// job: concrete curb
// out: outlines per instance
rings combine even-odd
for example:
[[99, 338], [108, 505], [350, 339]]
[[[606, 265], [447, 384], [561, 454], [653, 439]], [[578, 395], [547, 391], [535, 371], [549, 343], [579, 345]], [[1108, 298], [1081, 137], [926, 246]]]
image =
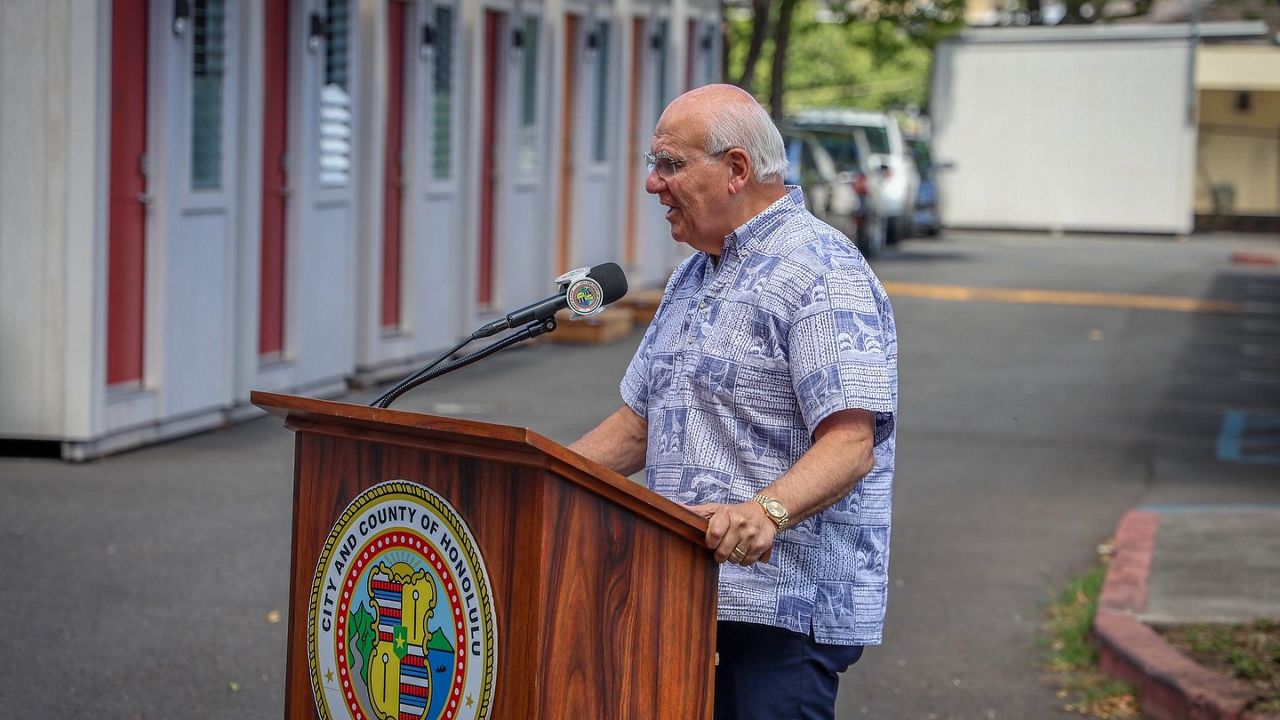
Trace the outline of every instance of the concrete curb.
[[1093, 622], [1093, 631], [1100, 644], [1100, 664], [1102, 672], [1137, 686], [1141, 711], [1151, 720], [1267, 720], [1244, 711], [1257, 694], [1246, 685], [1201, 666], [1168, 644], [1157, 632], [1137, 619], [1137, 614], [1146, 609], [1147, 586], [1159, 523], [1159, 514], [1150, 511], [1130, 510], [1121, 520], [1116, 530], [1115, 551], [1100, 596], [1098, 609]]

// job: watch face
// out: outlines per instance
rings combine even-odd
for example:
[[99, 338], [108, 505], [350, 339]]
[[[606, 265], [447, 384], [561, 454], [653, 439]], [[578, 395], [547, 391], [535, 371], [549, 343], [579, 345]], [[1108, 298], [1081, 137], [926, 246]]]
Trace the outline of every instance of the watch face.
[[775, 500], [770, 500], [765, 503], [765, 507], [769, 514], [775, 517], [780, 518], [784, 516], [786, 512], [779, 501]]

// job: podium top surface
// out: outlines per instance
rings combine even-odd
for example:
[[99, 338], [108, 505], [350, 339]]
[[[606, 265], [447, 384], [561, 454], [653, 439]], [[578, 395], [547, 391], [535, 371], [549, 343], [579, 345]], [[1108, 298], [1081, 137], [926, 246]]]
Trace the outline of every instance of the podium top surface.
[[527, 428], [512, 426], [268, 392], [252, 391], [250, 400], [253, 404], [283, 419], [286, 427], [292, 430], [342, 436], [375, 442], [393, 435], [398, 444], [408, 444], [479, 458], [545, 469], [701, 545], [705, 539], [707, 520], [691, 511]]

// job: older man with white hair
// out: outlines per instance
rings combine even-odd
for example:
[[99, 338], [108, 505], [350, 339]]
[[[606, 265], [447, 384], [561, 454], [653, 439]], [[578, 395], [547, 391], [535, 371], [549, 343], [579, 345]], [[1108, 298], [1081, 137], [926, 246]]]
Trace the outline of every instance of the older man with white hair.
[[572, 446], [578, 452], [626, 475], [645, 467], [648, 487], [709, 518], [706, 542], [720, 562], [715, 717], [770, 720], [832, 718], [839, 674], [860, 658], [864, 646], [880, 643], [885, 612], [897, 401], [897, 340], [892, 310], [886, 292], [852, 242], [805, 210], [802, 190], [782, 184], [786, 163], [783, 141], [768, 115], [750, 95], [731, 85], [712, 85], [690, 91], [669, 104], [653, 133], [646, 189], [664, 204], [673, 239], [698, 250], [671, 275], [657, 313], [621, 382], [622, 407]]

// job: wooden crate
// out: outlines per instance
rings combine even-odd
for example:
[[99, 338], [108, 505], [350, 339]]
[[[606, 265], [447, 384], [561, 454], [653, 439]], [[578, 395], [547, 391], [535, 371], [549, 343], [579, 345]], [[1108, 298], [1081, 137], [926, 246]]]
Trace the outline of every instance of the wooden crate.
[[633, 291], [618, 302], [619, 306], [630, 308], [634, 314], [634, 321], [636, 325], [646, 326], [651, 322], [661, 301], [663, 291], [662, 287], [642, 290]]
[[558, 329], [549, 335], [553, 342], [572, 344], [604, 344], [613, 342], [629, 335], [633, 327], [634, 312], [630, 308], [614, 306], [607, 308], [598, 315], [571, 320], [572, 313], [566, 309], [556, 315]]

